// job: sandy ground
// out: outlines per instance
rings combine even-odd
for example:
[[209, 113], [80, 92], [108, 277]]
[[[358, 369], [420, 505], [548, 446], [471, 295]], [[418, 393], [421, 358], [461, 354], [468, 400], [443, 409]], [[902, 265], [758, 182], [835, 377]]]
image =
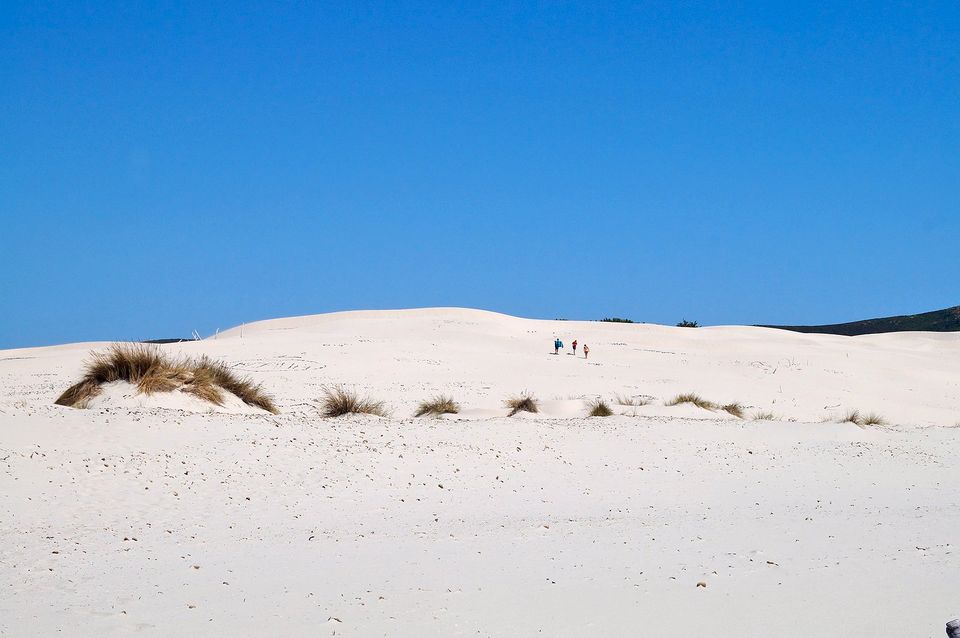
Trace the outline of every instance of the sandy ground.
[[[114, 387], [88, 411], [54, 406], [55, 397], [79, 376], [83, 358], [97, 343], [0, 352], [0, 635], [165, 635], [520, 636], [537, 635], [764, 636], [944, 636], [943, 623], [959, 614], [960, 446], [960, 335], [904, 334], [843, 338], [738, 327], [699, 329], [527, 320], [462, 309], [350, 313], [279, 320], [243, 326], [207, 341], [163, 347], [173, 353], [210, 354], [251, 375], [275, 395], [283, 413], [269, 416], [234, 405], [215, 412], [186, 396], [144, 397]], [[321, 419], [313, 402], [322, 386], [340, 382], [388, 402], [392, 418]], [[778, 414], [778, 421], [751, 421], [687, 406], [665, 407], [664, 400], [684, 390]], [[585, 418], [584, 399], [620, 393], [652, 402], [610, 418]], [[417, 401], [442, 390], [465, 406], [460, 417], [411, 419]], [[505, 418], [501, 399], [526, 388], [544, 400], [544, 414]], [[881, 413], [889, 425], [863, 428], [829, 421], [851, 408]], [[591, 357], [552, 354], [553, 336], [590, 344]]]

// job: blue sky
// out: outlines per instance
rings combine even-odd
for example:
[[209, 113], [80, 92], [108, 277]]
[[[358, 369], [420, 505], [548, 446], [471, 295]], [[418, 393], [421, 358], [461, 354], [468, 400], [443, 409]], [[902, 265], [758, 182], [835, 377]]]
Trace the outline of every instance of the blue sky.
[[21, 3], [11, 0], [0, 7], [0, 347], [205, 334], [256, 319], [348, 309], [456, 305], [542, 318], [624, 316], [652, 323], [822, 323], [936, 309], [960, 303], [960, 7], [958, 3], [337, 3]]

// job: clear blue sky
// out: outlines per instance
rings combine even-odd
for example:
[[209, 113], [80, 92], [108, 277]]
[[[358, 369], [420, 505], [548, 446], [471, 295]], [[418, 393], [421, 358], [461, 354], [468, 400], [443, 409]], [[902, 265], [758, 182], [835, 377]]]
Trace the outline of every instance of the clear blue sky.
[[0, 11], [0, 347], [202, 334], [263, 318], [350, 309], [457, 305], [543, 318], [623, 316], [651, 323], [821, 323], [936, 309], [960, 303], [960, 3], [802, 2], [712, 3], [163, 3], [7, 2]]

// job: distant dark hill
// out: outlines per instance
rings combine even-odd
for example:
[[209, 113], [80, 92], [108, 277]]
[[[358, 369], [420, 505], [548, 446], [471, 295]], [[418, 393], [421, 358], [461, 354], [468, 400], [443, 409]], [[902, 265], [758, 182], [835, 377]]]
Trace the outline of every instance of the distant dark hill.
[[960, 331], [960, 305], [941, 310], [919, 314], [872, 319], [839, 324], [812, 326], [760, 326], [806, 333], [819, 333], [852, 336], [870, 334], [909, 331], [921, 331], [944, 332]]

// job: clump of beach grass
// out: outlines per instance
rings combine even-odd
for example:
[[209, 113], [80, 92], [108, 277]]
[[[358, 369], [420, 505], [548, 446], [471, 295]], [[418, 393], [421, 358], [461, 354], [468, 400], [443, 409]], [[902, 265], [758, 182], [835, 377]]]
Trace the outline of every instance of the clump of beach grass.
[[600, 397], [589, 402], [588, 405], [589, 412], [588, 416], [595, 417], [605, 417], [613, 415], [613, 412], [609, 405]]
[[771, 412], [767, 411], [758, 411], [752, 416], [753, 420], [758, 421], [771, 421], [778, 420], [775, 414]]
[[333, 418], [351, 414], [365, 414], [386, 417], [387, 413], [384, 402], [365, 397], [359, 397], [355, 392], [348, 390], [341, 386], [323, 387], [323, 395], [320, 400], [321, 413], [324, 418]]
[[438, 417], [444, 414], [455, 414], [460, 412], [460, 405], [451, 397], [443, 395], [438, 395], [420, 403], [415, 413], [415, 417], [430, 415]]
[[100, 394], [104, 384], [122, 381], [135, 385], [138, 392], [146, 395], [179, 390], [216, 405], [223, 405], [225, 392], [233, 394], [247, 404], [275, 414], [279, 413], [272, 399], [260, 386], [247, 378], [236, 375], [224, 364], [203, 356], [198, 359], [170, 357], [156, 346], [144, 344], [114, 344], [105, 351], [92, 353], [81, 380], [62, 393], [55, 404], [79, 408], [87, 408], [91, 400]]
[[71, 386], [66, 390], [56, 400], [54, 404], [82, 409], [89, 407], [89, 402], [101, 392], [100, 384], [87, 378]]
[[886, 420], [878, 414], [871, 412], [861, 418], [860, 425], [864, 426], [875, 425], [886, 425]]
[[183, 390], [204, 399], [211, 389], [221, 388], [227, 392], [233, 394], [249, 405], [255, 406], [275, 414], [279, 412], [273, 403], [272, 398], [264, 393], [261, 386], [246, 378], [240, 377], [233, 373], [224, 363], [202, 356], [193, 366], [194, 383], [186, 385]]
[[853, 423], [862, 427], [872, 425], [886, 425], [886, 420], [881, 416], [873, 412], [865, 414], [861, 414], [858, 410], [854, 409], [849, 411], [840, 419], [839, 423]]
[[530, 392], [524, 392], [519, 395], [513, 396], [505, 400], [504, 405], [510, 410], [507, 416], [513, 416], [520, 412], [539, 413], [539, 402]]
[[676, 396], [665, 404], [668, 406], [675, 406], [687, 403], [706, 410], [714, 410], [719, 407], [716, 403], [707, 400], [694, 393], [685, 393]]
[[622, 406], [638, 407], [647, 405], [650, 403], [648, 400], [617, 394], [614, 399], [615, 403]]
[[861, 418], [862, 418], [858, 410], [854, 409], [849, 411], [841, 418], [839, 422], [842, 423], [848, 422], [853, 424], [860, 425]]
[[726, 404], [720, 407], [721, 410], [725, 411], [733, 416], [743, 419], [744, 415], [744, 410], [742, 405], [736, 401], [732, 403]]

